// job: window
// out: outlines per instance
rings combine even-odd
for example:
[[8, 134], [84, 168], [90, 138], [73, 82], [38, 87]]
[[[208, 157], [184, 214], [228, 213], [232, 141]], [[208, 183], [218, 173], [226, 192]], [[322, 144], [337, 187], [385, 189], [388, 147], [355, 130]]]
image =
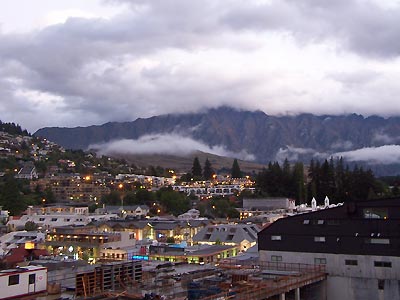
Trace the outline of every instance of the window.
[[271, 261], [274, 262], [281, 262], [282, 260], [282, 256], [272, 255], [271, 256]]
[[272, 235], [271, 238], [271, 240], [276, 241], [280, 241], [282, 239], [281, 235]]
[[310, 220], [306, 219], [304, 221], [303, 219], [303, 224], [307, 225], [310, 224]]
[[324, 220], [318, 220], [317, 223], [319, 225], [323, 225], [324, 224]]
[[314, 239], [315, 242], [325, 242], [326, 240], [324, 236], [315, 236]]
[[350, 260], [345, 260], [345, 265], [353, 266], [357, 266], [358, 265], [358, 261], [356, 260], [352, 260], [348, 259]]
[[52, 222], [56, 222], [57, 220], [57, 218], [52, 218], [51, 220]]
[[234, 235], [228, 235], [227, 240], [228, 241], [232, 241], [234, 237]]
[[45, 221], [45, 218], [39, 218], [40, 223], [41, 222]]
[[391, 262], [381, 261], [374, 261], [374, 266], [377, 267], [385, 267], [390, 268], [392, 267], [392, 263]]
[[18, 285], [19, 283], [19, 274], [17, 275], [10, 275], [9, 278], [9, 282], [8, 284], [9, 286], [14, 285]]
[[315, 264], [325, 264], [327, 263], [326, 258], [315, 258], [314, 261]]

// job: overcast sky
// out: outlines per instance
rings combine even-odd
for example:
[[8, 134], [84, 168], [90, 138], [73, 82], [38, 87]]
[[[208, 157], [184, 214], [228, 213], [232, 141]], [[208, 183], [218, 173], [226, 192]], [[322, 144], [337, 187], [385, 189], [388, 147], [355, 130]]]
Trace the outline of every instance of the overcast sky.
[[130, 121], [140, 117], [176, 112], [192, 112], [223, 105], [252, 110], [258, 109], [273, 115], [307, 112], [321, 114], [359, 113], [365, 115], [377, 114], [383, 116], [400, 115], [400, 4], [398, 0], [338, 0], [332, 1], [310, 0], [114, 0], [5, 0], [0, 2], [0, 120], [17, 122], [32, 132], [41, 127], [50, 126], [83, 126], [114, 121]]

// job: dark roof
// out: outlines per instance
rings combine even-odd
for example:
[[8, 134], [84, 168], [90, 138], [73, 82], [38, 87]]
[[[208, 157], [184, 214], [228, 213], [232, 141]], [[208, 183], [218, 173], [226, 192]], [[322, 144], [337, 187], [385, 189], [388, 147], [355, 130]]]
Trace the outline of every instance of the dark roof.
[[336, 207], [280, 219], [258, 233], [259, 250], [322, 253], [352, 254], [365, 255], [394, 256], [400, 256], [400, 198], [387, 199], [352, 202]]
[[209, 247], [193, 251], [194, 252], [189, 252], [188, 251], [187, 256], [200, 256], [216, 254], [229, 249], [235, 248], [235, 246], [225, 245], [211, 245]]

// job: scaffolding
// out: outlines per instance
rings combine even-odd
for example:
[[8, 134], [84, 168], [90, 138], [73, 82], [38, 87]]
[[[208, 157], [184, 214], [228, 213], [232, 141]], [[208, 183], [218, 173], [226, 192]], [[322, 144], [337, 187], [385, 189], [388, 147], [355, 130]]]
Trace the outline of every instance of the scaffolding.
[[139, 261], [129, 261], [127, 262], [116, 262], [103, 264], [92, 271], [78, 274], [76, 276], [76, 283], [75, 296], [87, 298], [108, 293], [113, 293], [116, 291], [123, 291], [126, 295], [128, 288], [136, 286], [142, 281], [142, 263]]

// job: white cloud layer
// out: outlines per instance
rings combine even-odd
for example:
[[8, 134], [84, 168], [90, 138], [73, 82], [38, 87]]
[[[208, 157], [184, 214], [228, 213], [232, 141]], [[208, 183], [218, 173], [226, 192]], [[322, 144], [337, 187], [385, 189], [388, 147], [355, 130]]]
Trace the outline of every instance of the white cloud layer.
[[156, 154], [179, 155], [190, 155], [196, 151], [200, 151], [217, 155], [236, 158], [244, 160], [250, 161], [255, 159], [254, 155], [250, 154], [245, 151], [241, 151], [240, 153], [236, 153], [226, 150], [226, 148], [222, 146], [209, 147], [209, 146], [193, 139], [189, 137], [185, 137], [175, 134], [171, 134], [163, 135], [157, 134], [155, 135], [149, 135], [143, 136], [136, 140], [127, 139], [117, 140], [106, 143], [91, 145], [90, 144], [89, 149], [95, 149], [98, 153], [103, 155], [116, 153], [129, 154]]
[[223, 105], [252, 110], [259, 109], [268, 114], [296, 114], [304, 112], [319, 114], [359, 113], [365, 115], [377, 114], [384, 116], [400, 115], [398, 96], [400, 92], [400, 26], [400, 6], [377, 0], [300, 1], [288, 0], [206, 0], [198, 1], [176, 0], [105, 0], [66, 1], [38, 0], [34, 1], [10, 0], [4, 9], [0, 10], [0, 113], [2, 120], [17, 122], [32, 131], [45, 126], [83, 126], [111, 121], [130, 121], [140, 117], [177, 112], [194, 112]]
[[400, 145], [386, 145], [379, 147], [370, 147], [359, 149], [353, 151], [341, 152], [333, 154], [334, 157], [342, 157], [350, 161], [361, 161], [365, 162], [369, 164], [391, 164], [400, 163]]

